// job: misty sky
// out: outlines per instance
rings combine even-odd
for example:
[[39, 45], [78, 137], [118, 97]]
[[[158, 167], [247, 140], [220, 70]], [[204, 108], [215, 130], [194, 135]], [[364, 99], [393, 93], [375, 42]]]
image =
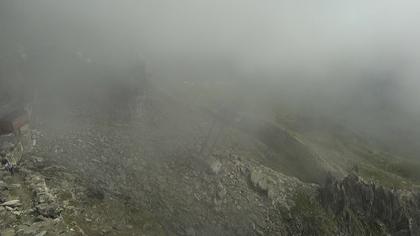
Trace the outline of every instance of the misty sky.
[[66, 69], [71, 70], [70, 61], [75, 59], [87, 64], [120, 66], [138, 61], [144, 62], [152, 75], [192, 79], [200, 77], [208, 78], [229, 77], [247, 78], [264, 83], [264, 79], [283, 81], [292, 80], [298, 85], [297, 96], [306, 96], [302, 87], [315, 88], [315, 93], [326, 94], [323, 101], [329, 106], [342, 97], [346, 102], [339, 103], [342, 110], [351, 110], [347, 102], [361, 104], [363, 113], [373, 108], [382, 109], [378, 104], [391, 103], [402, 111], [415, 117], [420, 113], [418, 103], [420, 56], [420, 2], [413, 0], [325, 0], [313, 1], [291, 0], [115, 0], [2, 0], [0, 4], [0, 37], [1, 59], [4, 75], [24, 54], [32, 69], [31, 76], [61, 78]]
[[11, 30], [23, 37], [16, 40], [23, 44], [27, 41], [43, 44], [47, 47], [66, 47], [70, 50], [80, 50], [86, 53], [101, 56], [126, 57], [130, 54], [139, 54], [150, 59], [183, 55], [194, 57], [229, 57], [239, 68], [251, 70], [295, 67], [304, 65], [308, 69], [324, 69], [344, 57], [358, 56], [358, 61], [378, 60], [390, 54], [399, 57], [417, 58], [420, 32], [420, 3], [416, 1], [371, 1], [341, 1], [323, 0], [319, 1], [229, 0], [185, 0], [177, 1], [167, 0], [79, 1], [55, 1], [51, 0], [17, 1], [4, 0], [2, 4], [7, 16], [6, 23], [13, 25]]

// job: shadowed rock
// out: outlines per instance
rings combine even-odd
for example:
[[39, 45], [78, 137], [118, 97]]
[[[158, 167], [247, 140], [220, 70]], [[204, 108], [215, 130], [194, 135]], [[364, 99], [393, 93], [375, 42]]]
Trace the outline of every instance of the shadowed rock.
[[340, 221], [342, 221], [341, 227], [341, 231], [346, 234], [365, 233], [387, 233], [393, 235], [420, 235], [420, 203], [420, 196], [416, 193], [412, 193], [390, 189], [370, 183], [367, 183], [355, 175], [350, 175], [341, 181], [335, 179], [331, 176], [327, 178], [326, 185], [320, 189], [320, 199], [323, 206], [336, 214]]

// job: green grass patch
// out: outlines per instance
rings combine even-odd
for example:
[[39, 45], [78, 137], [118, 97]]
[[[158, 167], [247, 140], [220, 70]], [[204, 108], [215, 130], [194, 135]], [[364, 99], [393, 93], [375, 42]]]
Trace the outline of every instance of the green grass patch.
[[333, 214], [324, 209], [316, 199], [310, 197], [310, 195], [302, 191], [297, 191], [294, 196], [292, 200], [296, 203], [290, 210], [291, 218], [288, 225], [288, 229], [289, 233], [294, 234], [299, 233], [303, 235], [336, 235], [337, 231], [337, 223], [335, 218]]
[[365, 148], [363, 149], [353, 149], [355, 154], [362, 158], [363, 163], [361, 163], [360, 168], [362, 176], [371, 178], [388, 187], [394, 187], [403, 188], [410, 187], [414, 184], [420, 184], [420, 162], [415, 160], [407, 159], [391, 155], [387, 153], [369, 150]]
[[364, 165], [359, 167], [359, 172], [358, 174], [363, 178], [367, 180], [369, 180], [386, 187], [391, 188], [407, 189], [412, 187], [413, 183], [410, 181], [402, 177], [375, 167], [367, 165]]

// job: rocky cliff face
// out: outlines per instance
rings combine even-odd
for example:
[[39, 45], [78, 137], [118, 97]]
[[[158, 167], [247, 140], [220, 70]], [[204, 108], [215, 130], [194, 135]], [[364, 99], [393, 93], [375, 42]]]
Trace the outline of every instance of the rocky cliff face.
[[320, 199], [322, 206], [333, 212], [336, 216], [339, 230], [341, 235], [420, 235], [420, 194], [400, 190], [388, 189], [371, 183], [367, 183], [355, 175], [350, 175], [340, 181], [329, 177], [324, 187], [320, 188]]

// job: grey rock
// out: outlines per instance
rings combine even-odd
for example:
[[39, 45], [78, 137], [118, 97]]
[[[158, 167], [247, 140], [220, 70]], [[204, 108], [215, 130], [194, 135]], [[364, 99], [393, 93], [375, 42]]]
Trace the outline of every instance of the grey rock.
[[45, 217], [50, 218], [57, 218], [59, 217], [62, 210], [61, 209], [59, 206], [53, 203], [51, 204], [45, 203], [41, 203], [43, 204], [39, 204], [35, 207], [37, 212], [37, 213]]
[[47, 231], [41, 231], [41, 232], [35, 235], [36, 236], [45, 236], [47, 233]]
[[213, 160], [212, 162], [211, 160], [210, 166], [212, 173], [216, 174], [220, 173], [220, 172], [222, 168], [222, 163], [218, 160]]
[[22, 205], [20, 201], [21, 200], [12, 200], [5, 202], [1, 204], [0, 205], [1, 206], [16, 207], [17, 207]]
[[227, 191], [225, 187], [221, 184], [218, 185], [218, 190], [217, 195], [219, 199], [221, 199], [225, 198], [225, 197], [227, 193]]
[[266, 196], [270, 197], [271, 196], [273, 191], [274, 191], [274, 187], [276, 184], [275, 180], [273, 179], [269, 176], [265, 174], [264, 173], [263, 171], [259, 170], [253, 170], [250, 175], [250, 180], [253, 186], [260, 192], [266, 194]]

